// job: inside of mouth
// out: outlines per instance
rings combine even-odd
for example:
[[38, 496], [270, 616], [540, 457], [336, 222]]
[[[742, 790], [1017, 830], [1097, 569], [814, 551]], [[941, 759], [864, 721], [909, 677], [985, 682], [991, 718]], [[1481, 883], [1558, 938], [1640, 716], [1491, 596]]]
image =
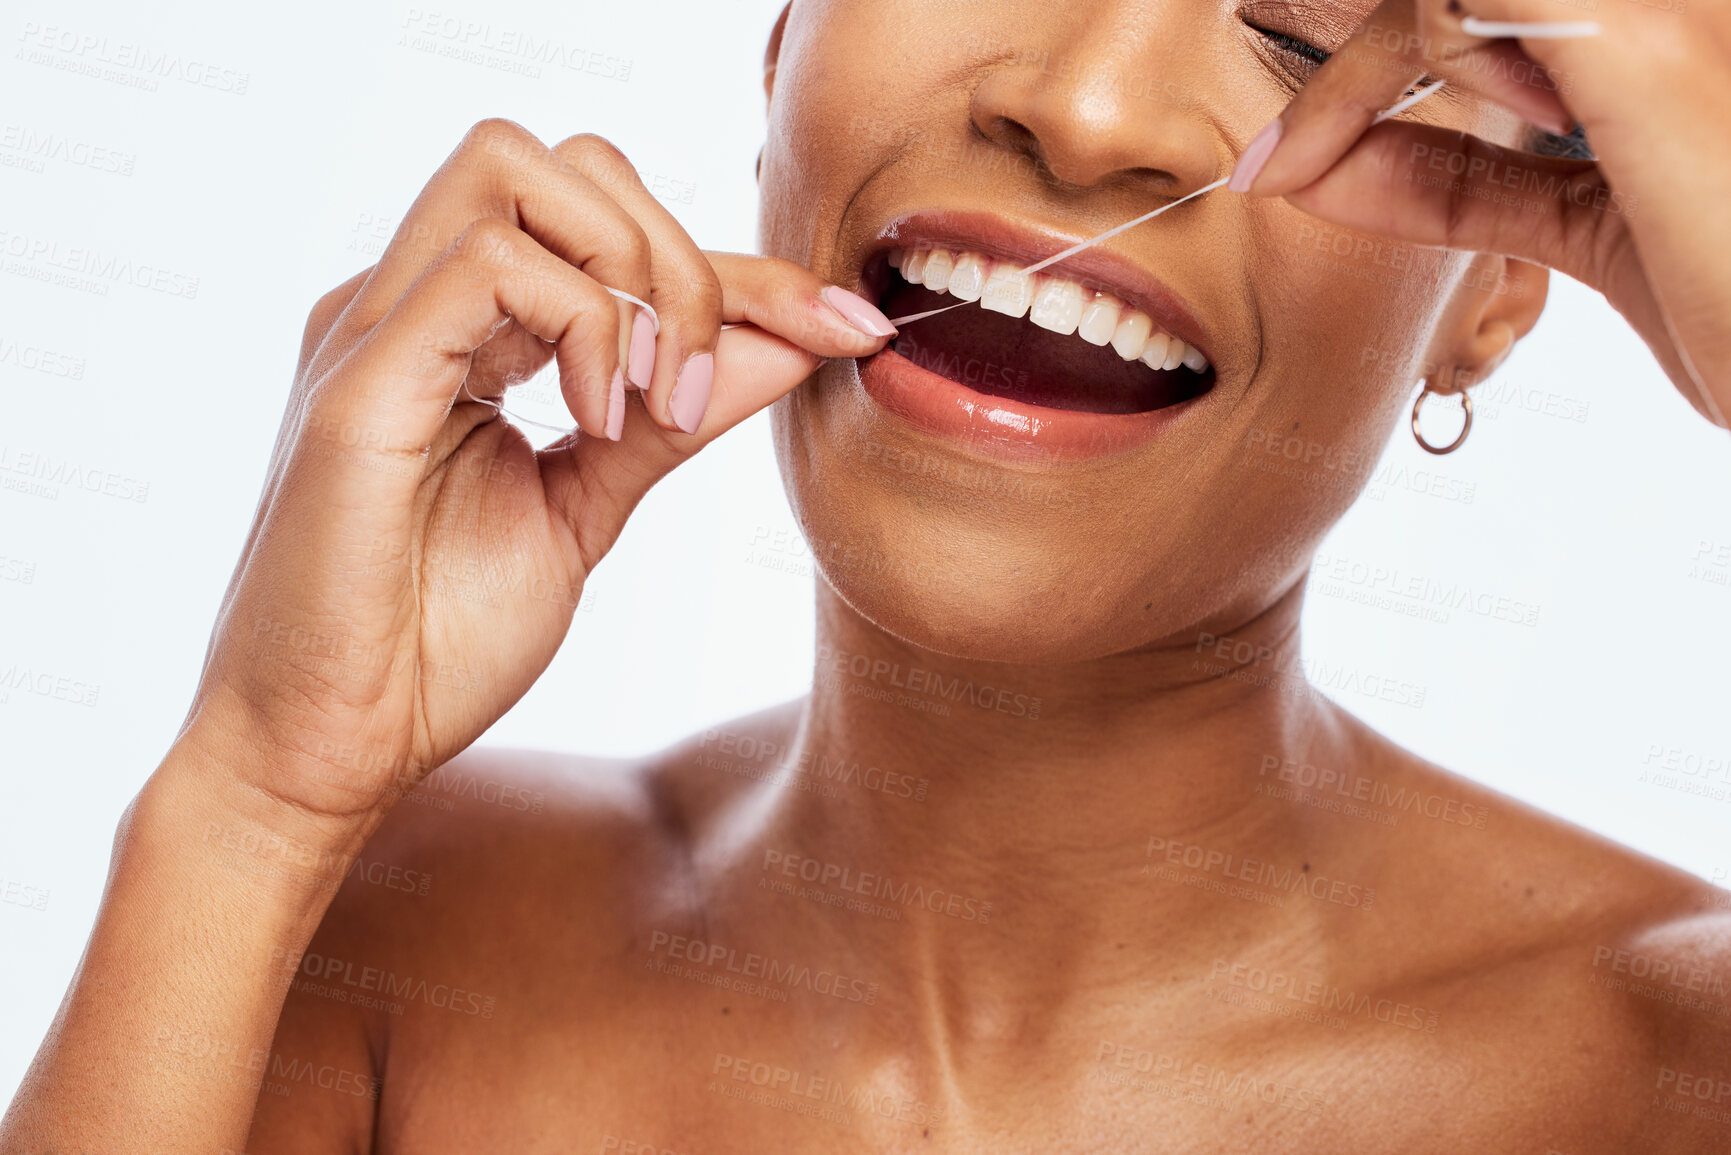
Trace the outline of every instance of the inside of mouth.
[[[1111, 346], [1094, 346], [1075, 334], [1061, 334], [1036, 326], [1030, 320], [984, 309], [977, 302], [903, 325], [888, 348], [924, 369], [982, 393], [1047, 408], [1117, 414], [1147, 412], [1171, 406], [1206, 392], [1216, 379], [1211, 365], [1199, 373], [1181, 365], [1173, 370], [1152, 369], [1140, 360], [1125, 361]], [[957, 304], [957, 298], [906, 282], [882, 256], [870, 279], [883, 286], [877, 301], [887, 316], [897, 317]]]

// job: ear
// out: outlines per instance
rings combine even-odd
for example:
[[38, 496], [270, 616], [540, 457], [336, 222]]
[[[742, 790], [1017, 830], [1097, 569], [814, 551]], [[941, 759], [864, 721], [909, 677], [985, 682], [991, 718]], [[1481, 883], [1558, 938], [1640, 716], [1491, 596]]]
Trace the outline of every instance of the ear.
[[1485, 379], [1504, 361], [1519, 340], [1532, 330], [1543, 310], [1548, 294], [1549, 268], [1513, 258], [1476, 253], [1459, 290], [1446, 309], [1425, 360], [1426, 379], [1435, 393], [1457, 393]]
[[766, 102], [772, 98], [774, 82], [785, 30], [791, 8], [791, 0], [780, 12], [773, 28], [767, 45], [764, 63], [764, 86]]

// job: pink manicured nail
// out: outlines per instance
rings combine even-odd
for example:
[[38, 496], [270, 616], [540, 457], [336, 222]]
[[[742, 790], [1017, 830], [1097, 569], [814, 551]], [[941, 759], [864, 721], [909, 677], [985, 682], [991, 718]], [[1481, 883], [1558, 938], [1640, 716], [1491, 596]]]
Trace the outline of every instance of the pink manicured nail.
[[1283, 127], [1280, 119], [1276, 118], [1264, 127], [1251, 142], [1239, 160], [1227, 187], [1229, 191], [1244, 193], [1248, 191], [1280, 142]]
[[626, 400], [624, 378], [623, 372], [617, 369], [611, 380], [606, 422], [606, 435], [610, 440], [617, 441], [621, 440], [622, 436]]
[[656, 326], [647, 311], [639, 310], [633, 322], [627, 364], [630, 382], [638, 388], [647, 392], [652, 381], [655, 357]]
[[821, 297], [853, 327], [873, 337], [886, 337], [895, 335], [897, 331], [885, 314], [863, 298], [838, 286], [830, 286], [821, 291]]
[[708, 352], [690, 357], [679, 371], [669, 403], [669, 411], [676, 425], [687, 434], [696, 432], [705, 414], [712, 390], [714, 371], [714, 356]]

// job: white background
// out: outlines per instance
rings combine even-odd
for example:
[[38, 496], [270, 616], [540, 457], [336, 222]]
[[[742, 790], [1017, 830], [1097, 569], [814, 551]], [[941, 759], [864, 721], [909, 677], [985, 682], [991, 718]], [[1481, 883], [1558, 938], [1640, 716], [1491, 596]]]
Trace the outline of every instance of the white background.
[[[502, 72], [500, 51], [475, 64], [402, 43], [410, 6], [319, 1], [289, 9], [205, 3], [64, 3], [11, 7], [0, 33], [0, 484], [33, 484], [15, 471], [29, 453], [149, 489], [138, 502], [62, 483], [34, 493], [0, 487], [0, 679], [47, 674], [100, 688], [91, 707], [0, 685], [0, 899], [0, 1032], [0, 1096], [10, 1097], [75, 967], [100, 893], [115, 819], [159, 758], [185, 711], [218, 600], [249, 522], [310, 302], [375, 259], [384, 234], [470, 123], [490, 114], [514, 118], [548, 141], [591, 130], [617, 142], [705, 248], [751, 249], [755, 240], [753, 163], [763, 127], [759, 65], [776, 0], [468, 4], [443, 15], [558, 41], [586, 70], [541, 64], [539, 77]], [[1639, 779], [1673, 751], [1690, 767], [1731, 757], [1725, 653], [1731, 634], [1731, 439], [1691, 414], [1628, 328], [1593, 293], [1561, 282], [1537, 331], [1481, 394], [1480, 419], [1466, 450], [1431, 460], [1398, 429], [1374, 484], [1325, 547], [1331, 556], [1537, 607], [1531, 627], [1456, 609], [1445, 625], [1314, 593], [1304, 626], [1316, 669], [1422, 685], [1422, 708], [1380, 702], [1343, 684], [1338, 699], [1399, 741], [1448, 766], [1675, 864], [1722, 880], [1731, 860], [1726, 770], [1676, 777], [1719, 787], [1719, 801]], [[593, 582], [569, 641], [550, 671], [487, 741], [629, 755], [804, 690], [811, 661], [810, 566], [798, 552], [753, 552], [793, 525], [760, 416], [654, 490]], [[107, 292], [42, 283], [77, 251], [198, 282], [195, 298], [96, 276]], [[167, 69], [113, 62], [140, 48], [175, 62]], [[1471, 503], [1422, 492], [1434, 470]], [[63, 30], [46, 50], [32, 26]], [[218, 87], [190, 82], [212, 67]]]

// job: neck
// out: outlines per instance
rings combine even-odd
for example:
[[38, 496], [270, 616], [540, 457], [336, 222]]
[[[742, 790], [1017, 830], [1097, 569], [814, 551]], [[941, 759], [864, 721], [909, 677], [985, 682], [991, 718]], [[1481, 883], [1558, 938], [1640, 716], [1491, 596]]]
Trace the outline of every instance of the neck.
[[1097, 660], [1046, 666], [980, 662], [931, 654], [889, 636], [858, 616], [820, 582], [817, 674], [786, 759], [804, 789], [781, 789], [765, 800], [750, 872], [876, 908], [812, 910], [854, 942], [868, 943], [898, 977], [916, 985], [953, 968], [1000, 974], [1004, 998], [1039, 974], [1071, 974], [1135, 956], [1142, 978], [1152, 955], [1213, 951], [1207, 941], [1289, 933], [1309, 904], [1236, 902], [1214, 890], [1152, 881], [1145, 871], [1201, 854], [1217, 860], [1183, 873], [1243, 878], [1244, 860], [1310, 871], [1305, 808], [1272, 801], [1260, 790], [1277, 779], [1268, 769], [1290, 758], [1340, 765], [1348, 740], [1337, 711], [1316, 696], [1297, 669], [1301, 584], [1228, 635], [1196, 634]]

